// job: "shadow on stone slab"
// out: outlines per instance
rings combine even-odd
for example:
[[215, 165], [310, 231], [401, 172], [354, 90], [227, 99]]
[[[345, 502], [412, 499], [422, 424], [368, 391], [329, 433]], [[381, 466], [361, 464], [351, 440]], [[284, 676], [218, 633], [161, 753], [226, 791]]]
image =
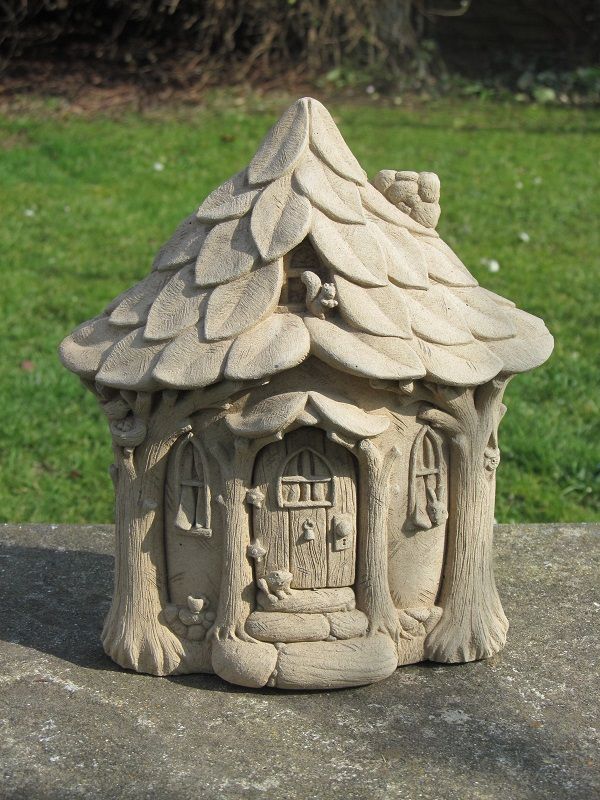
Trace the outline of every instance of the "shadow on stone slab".
[[104, 670], [120, 669], [104, 654], [100, 639], [103, 621], [109, 606], [112, 588], [113, 560], [111, 556], [84, 551], [0, 545], [0, 577], [3, 587], [3, 612], [0, 616], [0, 639], [56, 656], [82, 667]]
[[196, 690], [213, 691], [229, 694], [244, 695], [251, 695], [257, 697], [271, 698], [276, 697], [282, 698], [291, 697], [307, 697], [332, 696], [355, 692], [357, 687], [346, 687], [324, 690], [326, 689], [308, 690], [284, 689], [273, 687], [252, 688], [229, 683], [217, 675], [207, 674], [188, 674], [182, 675], [167, 676], [164, 680], [172, 681], [177, 684], [189, 687]]

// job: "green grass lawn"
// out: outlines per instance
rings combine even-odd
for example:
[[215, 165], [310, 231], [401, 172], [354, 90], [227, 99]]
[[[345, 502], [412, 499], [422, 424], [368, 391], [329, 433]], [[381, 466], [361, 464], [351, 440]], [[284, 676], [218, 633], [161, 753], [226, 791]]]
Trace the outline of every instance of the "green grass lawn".
[[[109, 300], [148, 272], [153, 254], [183, 216], [191, 212], [212, 188], [246, 164], [282, 105], [250, 109], [221, 103], [196, 111], [86, 118], [60, 116], [51, 109], [0, 117], [1, 255], [1, 316], [0, 392], [3, 413], [0, 428], [0, 519], [7, 521], [106, 522], [112, 519], [112, 489], [107, 470], [112, 455], [107, 428], [93, 398], [59, 363], [55, 351], [61, 338], [80, 322], [98, 313]], [[370, 175], [382, 168], [433, 170], [441, 176], [443, 213], [439, 229], [483, 285], [516, 301], [519, 306], [544, 318], [556, 338], [556, 352], [544, 368], [513, 380], [507, 392], [508, 412], [502, 425], [503, 462], [498, 473], [498, 521], [577, 521], [598, 519], [600, 506], [599, 355], [600, 203], [598, 189], [600, 111], [454, 103], [447, 102], [408, 110], [368, 106], [332, 108], [346, 139]], [[491, 273], [482, 259], [496, 259], [500, 270]]]

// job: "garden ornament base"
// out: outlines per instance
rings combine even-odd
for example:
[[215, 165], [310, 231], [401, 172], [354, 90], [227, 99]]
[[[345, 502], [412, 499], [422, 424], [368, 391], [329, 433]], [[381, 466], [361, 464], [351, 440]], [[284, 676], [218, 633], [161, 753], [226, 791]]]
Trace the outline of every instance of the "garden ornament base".
[[400, 665], [421, 661], [462, 662], [489, 657], [504, 647], [508, 625], [495, 586], [492, 564], [495, 474], [500, 458], [497, 435], [504, 409], [502, 395], [510, 376], [537, 367], [549, 357], [554, 343], [543, 322], [481, 287], [434, 229], [439, 217], [439, 181], [433, 173], [382, 171], [370, 183], [323, 105], [306, 97], [294, 103], [270, 131], [248, 167], [215, 190], [160, 249], [149, 276], [113, 301], [101, 315], [81, 325], [61, 345], [61, 359], [96, 396], [108, 420], [114, 447], [113, 477], [116, 495], [116, 566], [114, 596], [102, 636], [106, 652], [122, 667], [158, 675], [211, 671], [240, 686], [315, 689], [362, 685], [386, 678]]

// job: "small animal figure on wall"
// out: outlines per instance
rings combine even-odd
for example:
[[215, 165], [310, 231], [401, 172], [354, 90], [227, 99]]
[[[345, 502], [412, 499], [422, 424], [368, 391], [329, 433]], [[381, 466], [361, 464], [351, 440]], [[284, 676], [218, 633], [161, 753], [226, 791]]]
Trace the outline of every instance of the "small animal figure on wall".
[[508, 625], [494, 580], [492, 564], [495, 482], [500, 460], [498, 428], [505, 411], [503, 394], [510, 377], [541, 365], [552, 353], [553, 340], [543, 321], [481, 286], [437, 231], [442, 187], [435, 173], [383, 168], [370, 182], [323, 104], [303, 97], [286, 111], [263, 140], [247, 168], [228, 178], [190, 213], [156, 255], [149, 274], [62, 341], [60, 358], [96, 397], [107, 419], [113, 447], [117, 546], [114, 594], [101, 637], [106, 653], [122, 667], [156, 675], [207, 672], [241, 686], [289, 689], [325, 689], [366, 684], [388, 678], [398, 666], [425, 660], [451, 664], [490, 657], [505, 646]]

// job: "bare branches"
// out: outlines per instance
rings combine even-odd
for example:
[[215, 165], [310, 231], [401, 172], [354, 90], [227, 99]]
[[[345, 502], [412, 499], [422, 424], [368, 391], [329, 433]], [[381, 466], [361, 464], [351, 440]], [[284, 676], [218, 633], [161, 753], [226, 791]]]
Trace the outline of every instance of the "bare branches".
[[136, 415], [146, 422], [150, 417], [152, 406], [152, 394], [148, 392], [138, 392], [133, 405], [133, 410]]
[[[115, 0], [104, 13], [91, 13], [91, 3], [66, 0], [57, 6], [45, 0], [26, 3], [13, 0], [0, 4], [0, 44], [8, 62], [13, 57], [31, 58], [42, 41], [47, 55], [61, 55], [73, 33], [77, 33], [80, 52], [84, 58], [102, 53], [102, 60], [152, 82], [207, 85], [221, 83], [225, 74], [233, 82], [260, 80], [264, 84], [283, 72], [314, 77], [336, 68], [341, 70], [352, 62], [354, 69], [381, 67], [396, 74], [418, 47], [413, 0], [355, 0], [351, 4], [338, 0], [305, 0], [283, 3], [279, 0], [209, 0], [197, 1]], [[132, 41], [143, 43], [143, 47], [131, 47]], [[134, 60], [138, 53], [144, 53], [143, 59]]]
[[488, 437], [495, 441], [498, 426], [506, 410], [501, 400], [509, 378], [503, 375], [477, 387], [456, 387], [439, 385], [425, 381], [419, 381], [409, 386], [403, 385], [396, 387], [386, 385], [375, 387], [394, 391], [399, 395], [407, 398], [414, 402], [422, 402], [424, 406], [417, 416], [432, 427], [441, 430], [451, 439], [456, 439], [461, 433], [471, 438], [478, 429], [486, 429]]
[[222, 381], [219, 383], [205, 388], [199, 389], [193, 391], [183, 392], [181, 398], [175, 403], [174, 407], [180, 416], [188, 416], [200, 410], [209, 408], [219, 406], [228, 400], [235, 394], [246, 388], [256, 385], [257, 382], [229, 381]]
[[510, 377], [504, 378], [496, 378], [483, 385], [476, 388], [474, 397], [477, 410], [482, 415], [488, 412], [491, 407], [498, 406]]
[[434, 408], [430, 408], [418, 414], [419, 419], [427, 423], [434, 429], [439, 429], [449, 436], [458, 436], [461, 432], [461, 427], [456, 418], [449, 414]]
[[436, 16], [441, 17], [460, 17], [467, 13], [471, 6], [471, 0], [459, 0], [458, 6], [445, 8], [439, 7], [435, 8], [431, 8], [422, 0], [417, 0], [417, 6], [422, 14], [429, 19], [434, 19]]

